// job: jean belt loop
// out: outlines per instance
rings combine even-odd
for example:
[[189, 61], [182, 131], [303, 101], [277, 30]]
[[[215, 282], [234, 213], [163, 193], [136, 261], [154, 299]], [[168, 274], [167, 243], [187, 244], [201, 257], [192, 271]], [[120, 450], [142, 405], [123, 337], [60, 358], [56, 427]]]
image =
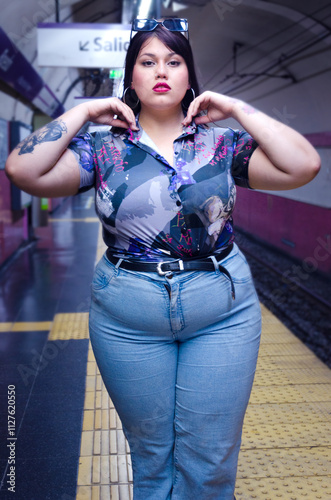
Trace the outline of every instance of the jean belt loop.
[[115, 266], [116, 269], [118, 269], [123, 261], [125, 259], [119, 258]]
[[214, 265], [215, 269], [215, 271], [219, 270], [219, 263], [214, 255], [212, 255], [208, 257], [212, 260], [212, 261]]

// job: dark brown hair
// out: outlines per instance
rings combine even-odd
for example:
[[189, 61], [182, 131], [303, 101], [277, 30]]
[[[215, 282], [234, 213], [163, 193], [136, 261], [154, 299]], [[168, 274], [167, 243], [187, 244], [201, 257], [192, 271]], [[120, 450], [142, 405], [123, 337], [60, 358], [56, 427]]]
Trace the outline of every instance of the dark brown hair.
[[[132, 38], [127, 52], [125, 64], [124, 89], [127, 89], [125, 96], [125, 101], [133, 110], [136, 115], [140, 110], [140, 104], [137, 105], [137, 96], [130, 88], [132, 80], [133, 69], [142, 46], [150, 37], [155, 36], [170, 49], [183, 58], [187, 66], [189, 75], [189, 80], [191, 87], [194, 91], [197, 97], [200, 92], [196, 74], [193, 56], [191, 47], [187, 39], [182, 33], [169, 31], [159, 24], [153, 31], [140, 31]], [[193, 99], [193, 93], [189, 88], [182, 102], [182, 108], [185, 113], [190, 103]]]

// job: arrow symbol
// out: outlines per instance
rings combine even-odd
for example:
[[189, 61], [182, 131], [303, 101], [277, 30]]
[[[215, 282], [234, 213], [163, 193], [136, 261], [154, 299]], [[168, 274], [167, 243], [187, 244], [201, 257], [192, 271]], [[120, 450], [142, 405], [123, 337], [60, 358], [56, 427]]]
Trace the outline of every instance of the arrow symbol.
[[79, 50], [82, 51], [88, 51], [89, 49], [87, 48], [89, 43], [89, 41], [85, 42], [86, 43], [79, 42]]

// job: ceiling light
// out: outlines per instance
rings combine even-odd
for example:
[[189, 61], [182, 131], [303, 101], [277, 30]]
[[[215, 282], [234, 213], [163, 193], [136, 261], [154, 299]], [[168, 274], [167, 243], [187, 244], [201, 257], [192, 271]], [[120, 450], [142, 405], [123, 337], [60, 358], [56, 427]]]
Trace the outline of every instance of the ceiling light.
[[153, 0], [141, 0], [137, 17], [138, 18], [144, 19], [148, 18], [148, 15], [151, 7], [152, 1]]

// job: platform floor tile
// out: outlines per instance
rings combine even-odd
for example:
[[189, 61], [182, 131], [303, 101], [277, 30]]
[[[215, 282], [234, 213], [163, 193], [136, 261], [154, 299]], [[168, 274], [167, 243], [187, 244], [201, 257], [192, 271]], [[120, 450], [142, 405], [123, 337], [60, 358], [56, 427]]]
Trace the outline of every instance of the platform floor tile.
[[265, 448], [242, 450], [238, 466], [238, 479], [242, 478], [253, 477], [257, 478], [266, 477], [283, 477], [288, 476], [292, 477], [310, 474], [310, 475], [327, 476], [329, 472], [329, 467], [331, 459], [331, 447], [322, 446], [314, 448], [307, 447], [295, 448]]
[[121, 422], [108, 395], [95, 362], [94, 356], [90, 345], [87, 367], [86, 389], [82, 435], [77, 488], [77, 500], [132, 500], [133, 496], [132, 489], [132, 474], [131, 461], [128, 444], [123, 434]]
[[330, 476], [307, 476], [298, 477], [267, 477], [255, 479], [238, 479], [237, 483], [236, 494], [237, 500], [277, 500], [281, 499], [286, 500], [329, 500], [331, 497]]

